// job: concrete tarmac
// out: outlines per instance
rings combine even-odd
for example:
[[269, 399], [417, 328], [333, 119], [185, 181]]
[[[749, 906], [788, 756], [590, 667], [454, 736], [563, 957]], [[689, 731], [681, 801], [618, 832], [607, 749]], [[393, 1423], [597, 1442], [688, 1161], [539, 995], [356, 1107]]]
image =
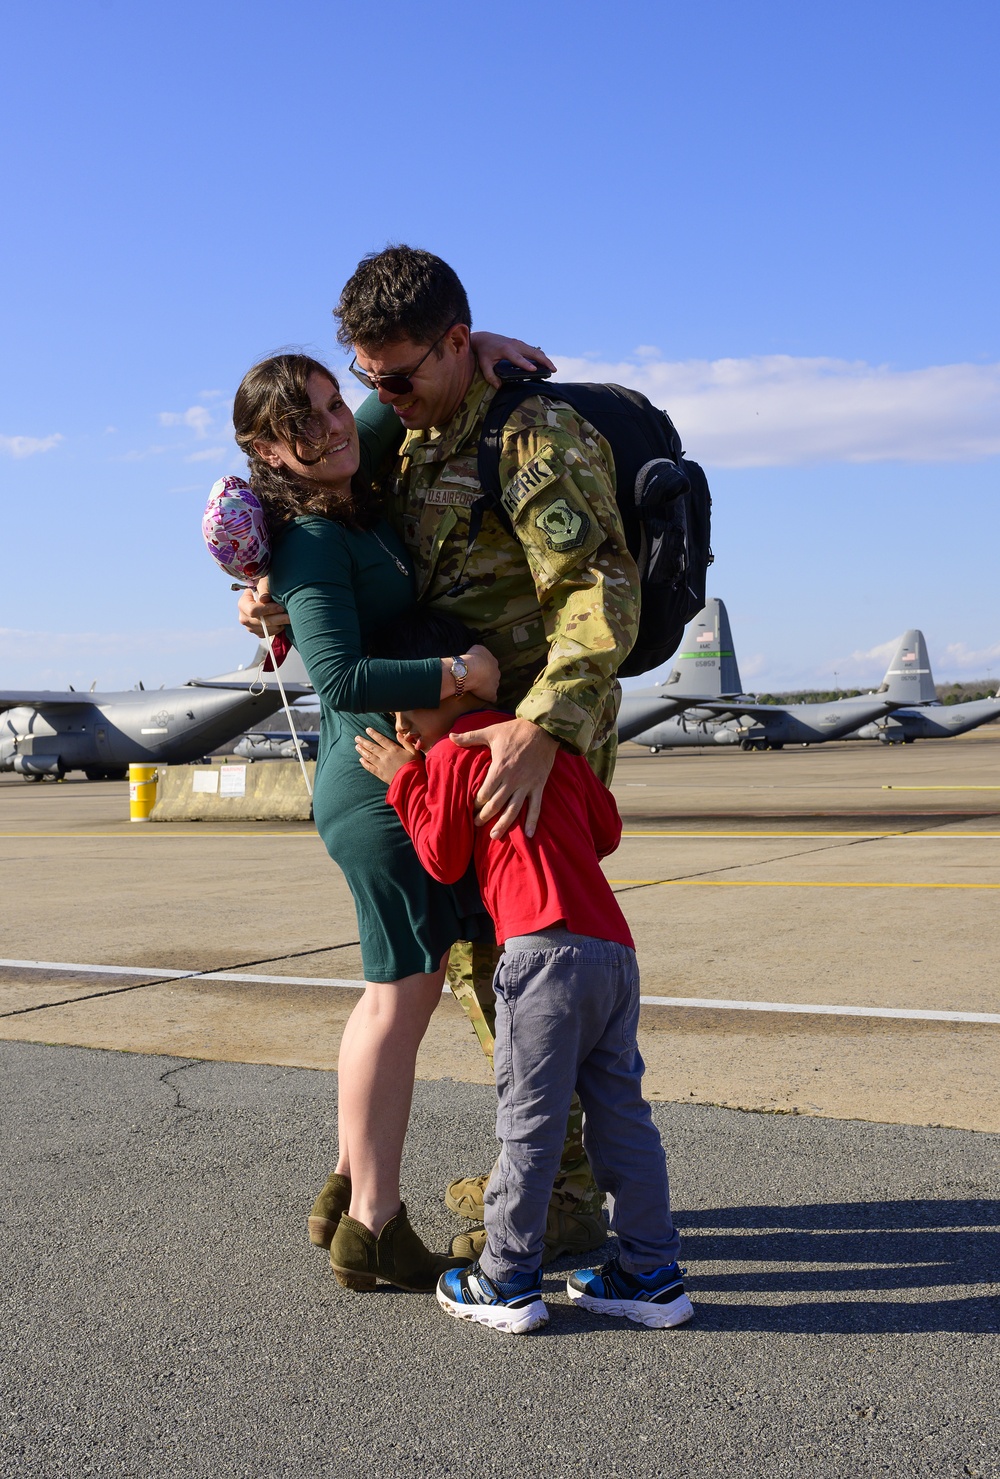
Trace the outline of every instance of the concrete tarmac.
[[[447, 1318], [429, 1296], [340, 1290], [322, 1253], [307, 1245], [304, 1216], [326, 1173], [336, 1110], [330, 1073], [3, 1042], [0, 1046], [0, 1212], [6, 1236], [0, 1294], [0, 1474], [6, 1479], [102, 1475], [133, 1479], [348, 1479], [494, 1479], [696, 1479], [723, 1474], [742, 1479], [848, 1479], [886, 1474], [945, 1479], [997, 1479], [998, 1460], [1000, 1136], [742, 1112], [662, 1103], [653, 1110], [666, 1144], [696, 1321], [675, 1331], [654, 1332], [573, 1309], [564, 1294], [565, 1262], [545, 1279], [552, 1322], [532, 1337], [506, 1337]], [[402, 1187], [415, 1226], [440, 1247], [457, 1225], [441, 1204], [440, 1188], [457, 1170], [490, 1164], [493, 1094], [485, 1087], [440, 1081], [418, 1083]]]
[[[3, 960], [0, 976], [0, 1208], [6, 1235], [0, 1293], [0, 1476], [233, 1476], [444, 1476], [800, 1479], [896, 1474], [996, 1479], [1000, 1472], [996, 1394], [1000, 1381], [998, 1025], [988, 1023], [692, 1007], [645, 1007], [641, 1030], [655, 1117], [665, 1139], [696, 1322], [675, 1332], [649, 1332], [571, 1309], [555, 1270], [545, 1283], [552, 1323], [532, 1338], [506, 1338], [447, 1319], [427, 1296], [343, 1292], [304, 1233], [307, 1208], [329, 1169], [336, 1128], [336, 1043], [357, 991], [329, 983], [361, 977], [353, 912], [343, 880], [306, 824], [131, 826], [121, 784], [32, 785], [0, 779], [0, 854], [4, 859]], [[616, 787], [628, 834], [606, 868], [636, 934], [646, 995], [791, 1005], [997, 1013], [995, 949], [1000, 850], [1000, 735], [889, 749], [853, 743], [777, 754], [623, 752]], [[439, 1198], [447, 1179], [491, 1163], [493, 1100], [484, 1062], [457, 1007], [443, 1000], [422, 1051], [402, 1189], [416, 1226], [439, 1247], [456, 1227]]]
[[[958, 740], [895, 747], [850, 743], [764, 753], [675, 751], [652, 757], [633, 745], [624, 747], [614, 788], [627, 826], [623, 844], [605, 865], [636, 937], [646, 996], [865, 1009], [997, 1014], [996, 924], [1000, 890], [1000, 733], [986, 728]], [[129, 824], [125, 785], [77, 782], [37, 785], [6, 777], [0, 785], [0, 853], [5, 861], [3, 960], [149, 968], [149, 976], [124, 979], [88, 972], [0, 966], [0, 1037], [226, 1060], [331, 1069], [355, 993], [323, 982], [362, 978], [350, 892], [309, 824]], [[641, 1037], [651, 1098], [844, 1118], [1000, 1130], [998, 1024], [650, 1005], [643, 1010]], [[488, 1083], [488, 1068], [458, 1008], [447, 998], [436, 1013], [418, 1064], [421, 1078]], [[289, 978], [279, 982], [205, 980], [205, 971]], [[156, 980], [155, 971], [191, 972], [186, 981]]]

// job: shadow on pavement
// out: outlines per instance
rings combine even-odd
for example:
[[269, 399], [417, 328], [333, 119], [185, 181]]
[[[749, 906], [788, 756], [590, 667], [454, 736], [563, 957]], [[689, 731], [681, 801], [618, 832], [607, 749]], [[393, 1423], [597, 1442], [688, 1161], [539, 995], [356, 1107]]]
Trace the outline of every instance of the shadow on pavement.
[[[824, 1333], [995, 1332], [1000, 1330], [1000, 1300], [995, 1293], [1000, 1256], [1000, 1201], [972, 1199], [826, 1203], [789, 1206], [758, 1206], [689, 1210], [677, 1216], [699, 1328]], [[953, 1289], [956, 1297], [913, 1302], [897, 1297], [901, 1291]], [[738, 1296], [735, 1302], [717, 1300], [716, 1295]], [[989, 1284], [991, 1292], [968, 1292]]]

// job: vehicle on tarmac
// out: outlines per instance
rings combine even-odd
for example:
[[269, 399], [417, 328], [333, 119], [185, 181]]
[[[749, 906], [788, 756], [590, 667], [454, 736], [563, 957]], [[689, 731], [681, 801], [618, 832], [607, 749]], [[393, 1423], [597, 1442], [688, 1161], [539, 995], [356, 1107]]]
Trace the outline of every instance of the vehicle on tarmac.
[[[60, 779], [67, 771], [80, 770], [91, 780], [125, 778], [129, 764], [184, 763], [200, 759], [279, 709], [282, 703], [274, 673], [256, 675], [264, 653], [260, 648], [254, 665], [206, 680], [194, 679], [178, 687], [147, 690], [140, 683], [135, 689], [117, 692], [25, 690], [0, 691], [0, 771], [16, 771], [27, 780]], [[282, 663], [282, 678], [290, 701], [312, 691], [295, 653]]]
[[[728, 615], [721, 599], [710, 599], [688, 626], [672, 669], [665, 681], [652, 687], [623, 693], [617, 726], [620, 743], [633, 738], [652, 726], [660, 726], [682, 714], [695, 715], [704, 701], [740, 694], [742, 686], [734, 651]], [[711, 719], [707, 712], [702, 718]]]

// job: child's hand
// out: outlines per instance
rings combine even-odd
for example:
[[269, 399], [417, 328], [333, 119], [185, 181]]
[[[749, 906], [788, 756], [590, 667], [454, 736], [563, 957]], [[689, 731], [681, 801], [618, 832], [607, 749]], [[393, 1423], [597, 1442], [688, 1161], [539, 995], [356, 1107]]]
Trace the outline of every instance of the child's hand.
[[356, 748], [361, 765], [369, 772], [388, 784], [400, 769], [411, 760], [420, 758], [420, 752], [405, 741], [398, 744], [372, 727], [365, 731], [370, 738], [366, 739], [359, 735], [355, 737]]

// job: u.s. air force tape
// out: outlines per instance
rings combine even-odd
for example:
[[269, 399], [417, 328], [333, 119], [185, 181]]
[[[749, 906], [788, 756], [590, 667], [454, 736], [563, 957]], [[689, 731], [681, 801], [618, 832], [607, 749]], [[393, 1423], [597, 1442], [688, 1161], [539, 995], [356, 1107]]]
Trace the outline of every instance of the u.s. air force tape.
[[501, 497], [501, 501], [508, 514], [512, 518], [520, 504], [556, 479], [557, 475], [541, 456], [535, 456], [520, 469], [503, 490]]

